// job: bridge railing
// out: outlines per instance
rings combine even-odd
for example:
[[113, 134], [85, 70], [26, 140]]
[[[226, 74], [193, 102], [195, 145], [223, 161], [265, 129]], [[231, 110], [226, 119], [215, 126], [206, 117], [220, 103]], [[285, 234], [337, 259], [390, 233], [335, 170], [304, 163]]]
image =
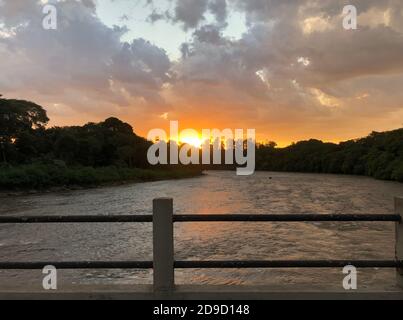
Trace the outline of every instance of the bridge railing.
[[[337, 268], [351, 265], [360, 268], [392, 268], [396, 269], [397, 284], [403, 288], [403, 198], [395, 198], [395, 214], [254, 214], [182, 214], [174, 215], [173, 198], [158, 198], [153, 201], [153, 215], [85, 216], [0, 216], [0, 224], [26, 224], [75, 223], [153, 223], [153, 261], [75, 261], [71, 262], [49, 261], [27, 262], [0, 262], [0, 269], [18, 270], [41, 269], [50, 264], [58, 269], [153, 269], [153, 280], [154, 292], [168, 294], [175, 291], [175, 269], [231, 268], [235, 269], [242, 268]], [[199, 222], [244, 222], [249, 223], [262, 222], [358, 222], [390, 222], [396, 225], [395, 260], [267, 260], [207, 261], [176, 261], [174, 257], [174, 223]]]

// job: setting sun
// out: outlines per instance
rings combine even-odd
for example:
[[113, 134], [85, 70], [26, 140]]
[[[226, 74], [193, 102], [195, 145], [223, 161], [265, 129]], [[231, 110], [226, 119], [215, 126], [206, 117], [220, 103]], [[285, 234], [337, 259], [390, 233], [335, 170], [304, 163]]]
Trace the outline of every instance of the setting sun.
[[180, 140], [181, 143], [186, 143], [190, 145], [194, 146], [198, 148], [201, 148], [202, 144], [202, 139], [198, 137], [192, 136], [183, 136], [185, 137], [181, 137]]

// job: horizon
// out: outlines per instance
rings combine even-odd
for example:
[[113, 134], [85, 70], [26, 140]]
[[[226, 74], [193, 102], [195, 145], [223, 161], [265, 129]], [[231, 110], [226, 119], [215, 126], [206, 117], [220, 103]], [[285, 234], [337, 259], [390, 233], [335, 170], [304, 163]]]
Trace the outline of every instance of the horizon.
[[[255, 141], [257, 146], [262, 145], [266, 145], [273, 142], [276, 144], [275, 148], [286, 148], [291, 146], [297, 143], [307, 141], [313, 140], [317, 140], [325, 143], [329, 143], [338, 144], [349, 141], [353, 141], [362, 139], [367, 137], [374, 132], [379, 133], [383, 133], [403, 129], [403, 125], [400, 127], [393, 128], [383, 131], [372, 130], [362, 136], [338, 141], [324, 140], [314, 136], [300, 140], [291, 140], [291, 142], [287, 144], [281, 144], [274, 140], [269, 137], [265, 137], [261, 140], [257, 139]], [[168, 138], [164, 141], [169, 142], [176, 142], [182, 144], [189, 144], [198, 148], [201, 148], [201, 146], [206, 139], [203, 141], [201, 131], [197, 131], [197, 136], [193, 134], [189, 134], [187, 130], [195, 130], [190, 128], [179, 128], [180, 130], [179, 138], [174, 138], [168, 135]], [[99, 121], [85, 121], [81, 123], [77, 124], [69, 124], [61, 125], [53, 124], [51, 119], [49, 119], [49, 123], [45, 127], [48, 129], [56, 127], [68, 127], [83, 126], [92, 123], [100, 123], [110, 118], [115, 118], [123, 120], [115, 116], [112, 115]], [[127, 124], [131, 125], [135, 134], [146, 139], [151, 142], [156, 143], [154, 141], [147, 139], [147, 133], [143, 134], [136, 131], [134, 126], [130, 123]], [[21, 100], [16, 98], [8, 98], [0, 94], [0, 99], [10, 99]], [[42, 106], [46, 112], [47, 112], [46, 108]], [[221, 130], [216, 128], [211, 128], [212, 130], [216, 129]], [[185, 131], [183, 135], [181, 131]], [[210, 139], [210, 140], [212, 144], [212, 140]], [[169, 131], [168, 129], [165, 131]]]

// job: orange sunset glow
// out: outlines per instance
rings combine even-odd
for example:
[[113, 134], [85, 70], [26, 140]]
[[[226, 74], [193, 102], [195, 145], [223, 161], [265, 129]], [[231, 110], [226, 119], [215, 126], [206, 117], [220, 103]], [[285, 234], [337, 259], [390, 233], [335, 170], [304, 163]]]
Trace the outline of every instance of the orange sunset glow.
[[[88, 5], [93, 1], [66, 1], [59, 4], [59, 28], [55, 31], [46, 31], [38, 24], [15, 31], [21, 21], [40, 19], [40, 13], [33, 4], [12, 21], [6, 17], [16, 10], [18, 1], [5, 1], [0, 14], [0, 58], [2, 67], [0, 92], [6, 98], [17, 98], [35, 101], [45, 107], [51, 120], [48, 126], [82, 125], [89, 122], [99, 122], [112, 115], [131, 124], [138, 135], [145, 136], [153, 128], [168, 129], [170, 120], [179, 121], [181, 130], [191, 128], [199, 132], [205, 128], [255, 129], [258, 142], [275, 141], [281, 147], [297, 141], [314, 138], [333, 143], [365, 136], [371, 132], [391, 130], [402, 126], [403, 112], [403, 98], [400, 88], [403, 83], [402, 40], [403, 29], [399, 15], [401, 4], [366, 5], [358, 12], [359, 30], [344, 30], [342, 8], [337, 0], [333, 5], [320, 6], [304, 0], [299, 4], [280, 5], [281, 1], [273, 1], [266, 13], [258, 5], [242, 6], [240, 1], [223, 1], [222, 15], [210, 8], [191, 15], [193, 8], [178, 1], [177, 7], [167, 7], [167, 1], [156, 1], [161, 10], [171, 10], [172, 19], [160, 15], [156, 21], [152, 20], [156, 8], [146, 3], [135, 10], [135, 17], [120, 20], [123, 13], [131, 10], [131, 4], [119, 0], [117, 5], [108, 0]], [[200, 137], [183, 137], [194, 145], [200, 145]], [[166, 28], [170, 30], [170, 37], [163, 37]], [[61, 51], [63, 47], [70, 48], [69, 54]], [[189, 14], [176, 16], [182, 9]], [[366, 51], [366, 58], [362, 60], [362, 50]]]

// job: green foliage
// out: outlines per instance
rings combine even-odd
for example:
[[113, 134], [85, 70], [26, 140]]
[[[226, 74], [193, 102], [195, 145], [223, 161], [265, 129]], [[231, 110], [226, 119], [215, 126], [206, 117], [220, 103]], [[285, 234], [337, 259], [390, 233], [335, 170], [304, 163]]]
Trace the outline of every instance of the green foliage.
[[51, 187], [92, 186], [97, 186], [105, 184], [134, 181], [142, 182], [147, 181], [154, 181], [164, 179], [174, 179], [191, 177], [201, 173], [194, 168], [181, 168], [165, 170], [157, 169], [125, 168], [113, 167], [114, 166], [97, 168], [89, 167], [65, 167], [54, 164], [38, 164], [23, 165], [15, 167], [7, 166], [0, 166], [0, 190], [21, 190], [32, 189], [37, 190], [46, 189]]
[[34, 103], [22, 100], [9, 100], [0, 98], [0, 136], [9, 139], [21, 132], [25, 132], [34, 129], [43, 128], [47, 124], [49, 120], [44, 109], [40, 106]]
[[64, 161], [69, 166], [81, 166], [96, 167], [117, 165], [132, 168], [137, 167], [144, 168], [148, 167], [146, 156], [150, 142], [136, 135], [130, 125], [116, 118], [110, 118], [98, 124], [89, 123], [81, 127], [77, 126], [71, 127], [56, 127], [45, 130], [45, 125], [49, 120], [44, 109], [34, 103], [20, 100], [14, 100], [0, 99], [0, 162], [7, 162], [14, 165], [29, 164], [35, 161], [46, 159], [56, 159]]
[[303, 141], [286, 148], [276, 149], [271, 146], [262, 146], [258, 147], [256, 156], [257, 160], [257, 169], [262, 170], [325, 173], [367, 175], [379, 179], [403, 181], [403, 129], [398, 129], [393, 131], [381, 133], [374, 132], [366, 138], [344, 142], [339, 144], [326, 143], [316, 140]]
[[398, 181], [403, 182], [403, 161], [401, 161], [394, 169], [392, 173], [392, 177], [391, 178]]
[[10, 156], [16, 156], [17, 152], [14, 143], [17, 138], [22, 135], [26, 136], [32, 133], [34, 129], [42, 130], [49, 120], [46, 115], [46, 111], [40, 106], [28, 101], [20, 100], [9, 100], [0, 98], [0, 162], [7, 162]]

